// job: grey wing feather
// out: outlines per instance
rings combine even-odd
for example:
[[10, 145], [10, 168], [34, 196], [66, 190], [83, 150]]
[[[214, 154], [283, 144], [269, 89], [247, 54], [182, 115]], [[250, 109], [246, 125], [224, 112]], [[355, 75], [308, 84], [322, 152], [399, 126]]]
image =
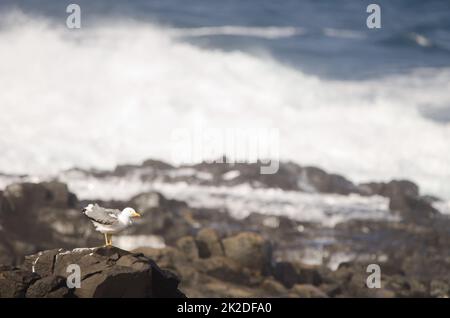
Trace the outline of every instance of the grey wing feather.
[[109, 209], [103, 208], [99, 206], [96, 204], [90, 209], [86, 209], [84, 210], [84, 214], [93, 221], [97, 222], [98, 223], [106, 225], [110, 225], [115, 223], [117, 222], [117, 218], [120, 211], [115, 209]]

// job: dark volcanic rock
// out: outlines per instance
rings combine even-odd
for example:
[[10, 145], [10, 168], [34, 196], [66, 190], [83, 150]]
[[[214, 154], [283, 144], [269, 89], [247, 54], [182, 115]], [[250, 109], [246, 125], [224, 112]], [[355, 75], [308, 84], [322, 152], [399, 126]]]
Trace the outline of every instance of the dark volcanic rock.
[[[177, 277], [170, 272], [162, 270], [150, 259], [140, 254], [135, 254], [113, 247], [101, 247], [99, 248], [88, 248], [69, 250], [48, 250], [35, 255], [28, 256], [20, 269], [4, 268], [0, 269], [0, 297], [7, 297], [124, 297], [185, 297], [177, 288], [179, 282]], [[80, 288], [69, 289], [66, 284], [66, 278], [73, 273], [69, 268], [73, 263], [80, 267]]]

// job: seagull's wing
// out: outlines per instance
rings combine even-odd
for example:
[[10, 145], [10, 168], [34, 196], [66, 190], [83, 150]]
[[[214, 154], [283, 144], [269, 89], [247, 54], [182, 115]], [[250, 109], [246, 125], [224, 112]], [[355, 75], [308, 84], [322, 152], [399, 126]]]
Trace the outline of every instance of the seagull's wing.
[[118, 220], [118, 216], [120, 212], [120, 210], [103, 208], [95, 204], [96, 205], [91, 205], [84, 209], [83, 212], [88, 218], [95, 222], [105, 225], [111, 225], [117, 222]]

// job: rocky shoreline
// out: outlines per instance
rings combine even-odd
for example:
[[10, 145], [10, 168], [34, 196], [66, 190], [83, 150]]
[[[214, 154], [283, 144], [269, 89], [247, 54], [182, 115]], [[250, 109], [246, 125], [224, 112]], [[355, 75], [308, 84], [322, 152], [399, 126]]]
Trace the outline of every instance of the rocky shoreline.
[[[343, 177], [314, 167], [302, 167], [292, 163], [282, 163], [276, 175], [259, 175], [259, 164], [204, 164], [178, 167], [149, 159], [141, 165], [118, 166], [114, 171], [88, 171], [76, 169], [62, 173], [58, 180], [35, 183], [20, 181], [7, 186], [0, 193], [0, 265], [0, 297], [164, 297], [168, 296], [207, 297], [448, 297], [450, 290], [450, 219], [434, 206], [439, 199], [421, 194], [417, 185], [407, 180], [395, 180], [384, 183], [355, 184]], [[90, 251], [82, 248], [100, 246], [103, 239], [80, 212], [82, 206], [91, 201], [114, 208], [133, 206], [144, 215], [141, 220], [118, 239], [117, 244], [130, 250], [96, 248]], [[300, 196], [298, 200], [274, 206], [268, 211], [251, 210], [241, 202], [242, 198], [223, 192], [207, 193], [218, 202], [225, 202], [224, 206], [206, 205], [191, 196], [193, 192], [159, 192], [150, 186], [155, 184], [174, 186], [182, 184], [199, 189], [234, 189], [242, 185], [258, 193], [289, 193]], [[317, 208], [324, 215], [333, 218], [340, 213], [345, 215], [329, 225], [311, 220], [294, 218], [276, 211], [287, 207], [295, 213], [296, 205], [302, 195], [338, 200], [352, 197], [357, 204], [349, 208], [333, 201]], [[78, 197], [90, 189], [85, 185], [132, 179], [150, 187], [126, 199], [113, 200], [105, 198], [90, 199]], [[68, 290], [63, 283], [64, 273], [55, 269], [55, 256], [62, 253], [82, 262], [83, 271], [89, 273], [97, 268], [89, 291]], [[367, 267], [371, 262], [381, 266], [382, 289], [366, 288]], [[125, 280], [131, 282], [125, 294], [110, 294], [101, 286], [113, 286]], [[142, 286], [133, 282], [137, 275], [150, 285], [152, 271], [160, 272], [161, 281], [158, 286]], [[40, 253], [39, 264], [48, 256], [52, 271], [29, 267], [37, 258], [36, 253]], [[366, 211], [364, 198], [385, 202], [385, 207]], [[238, 218], [232, 209], [250, 210]], [[167, 284], [171, 286], [171, 294], [160, 294]], [[146, 274], [141, 273], [136, 267], [145, 268]], [[364, 218], [359, 218], [359, 211], [365, 211]], [[130, 269], [122, 269], [124, 261]], [[374, 217], [381, 210], [383, 217]]]

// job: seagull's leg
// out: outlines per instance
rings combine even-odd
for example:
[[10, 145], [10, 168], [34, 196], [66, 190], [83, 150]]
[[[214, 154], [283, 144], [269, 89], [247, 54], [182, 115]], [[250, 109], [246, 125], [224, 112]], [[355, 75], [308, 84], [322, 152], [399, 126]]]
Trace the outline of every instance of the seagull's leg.
[[112, 246], [112, 234], [110, 234], [109, 237], [109, 245]]
[[111, 234], [107, 233], [109, 234], [106, 234], [106, 246], [111, 246]]
[[106, 233], [104, 233], [105, 241], [105, 246], [106, 246], [110, 245], [107, 243], [109, 243], [108, 238], [108, 234]]

